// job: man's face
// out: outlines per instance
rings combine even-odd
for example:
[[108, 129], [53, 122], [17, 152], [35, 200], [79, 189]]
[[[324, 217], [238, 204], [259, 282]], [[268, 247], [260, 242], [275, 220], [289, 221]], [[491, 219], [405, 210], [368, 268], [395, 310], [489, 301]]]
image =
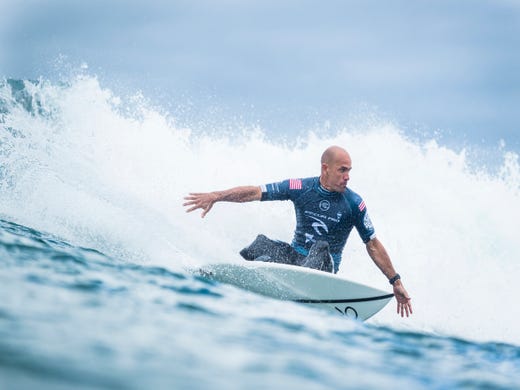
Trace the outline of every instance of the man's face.
[[346, 189], [349, 178], [349, 174], [352, 167], [350, 156], [346, 153], [338, 153], [335, 159], [329, 164], [322, 164], [323, 179], [323, 183], [326, 189], [330, 191], [339, 192], [343, 193]]

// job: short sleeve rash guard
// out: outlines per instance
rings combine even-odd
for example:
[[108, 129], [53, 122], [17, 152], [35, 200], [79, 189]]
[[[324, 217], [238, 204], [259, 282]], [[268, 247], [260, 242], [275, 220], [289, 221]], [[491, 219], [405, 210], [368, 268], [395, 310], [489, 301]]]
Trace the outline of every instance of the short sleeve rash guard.
[[375, 231], [367, 212], [366, 205], [360, 196], [348, 188], [343, 193], [326, 191], [319, 182], [319, 177], [312, 177], [303, 179], [291, 179], [261, 186], [262, 194], [261, 201], [284, 200], [289, 200], [293, 202], [296, 214], [296, 227], [292, 244], [297, 250], [302, 249], [307, 252], [314, 242], [321, 240], [328, 242], [332, 256], [340, 261], [342, 252], [353, 226], [357, 230], [361, 238], [365, 243], [375, 237]]

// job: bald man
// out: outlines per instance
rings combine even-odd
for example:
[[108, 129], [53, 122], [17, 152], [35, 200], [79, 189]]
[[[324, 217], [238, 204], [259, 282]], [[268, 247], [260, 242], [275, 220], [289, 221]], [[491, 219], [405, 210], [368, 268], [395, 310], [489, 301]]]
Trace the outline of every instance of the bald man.
[[[291, 244], [271, 241], [264, 236], [259, 236], [253, 244], [241, 252], [242, 256], [251, 260], [256, 257], [261, 260], [265, 257], [259, 248], [265, 245], [273, 245], [282, 262], [338, 272], [342, 252], [351, 231], [355, 227], [366, 246], [369, 256], [392, 284], [397, 303], [397, 312], [402, 316], [409, 316], [412, 312], [411, 300], [383, 245], [377, 238], [365, 204], [361, 197], [347, 187], [352, 164], [350, 156], [346, 150], [338, 146], [331, 146], [324, 151], [321, 158], [321, 173], [319, 177], [292, 179], [260, 186], [243, 186], [221, 191], [206, 193], [190, 193], [183, 205], [188, 207], [187, 213], [202, 208], [202, 218], [208, 213], [216, 202], [238, 202], [284, 200], [291, 200], [294, 204], [297, 222], [293, 240]], [[333, 262], [329, 268], [325, 263], [317, 265], [313, 263], [314, 253], [322, 252], [324, 247], [330, 252]]]

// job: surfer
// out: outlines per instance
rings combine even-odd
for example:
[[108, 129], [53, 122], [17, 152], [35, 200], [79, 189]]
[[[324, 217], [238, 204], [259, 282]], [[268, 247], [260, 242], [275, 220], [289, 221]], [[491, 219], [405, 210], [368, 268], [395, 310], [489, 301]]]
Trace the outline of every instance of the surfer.
[[[260, 186], [242, 186], [220, 191], [205, 193], [189, 193], [183, 206], [188, 207], [187, 212], [202, 209], [202, 218], [208, 213], [216, 202], [240, 202], [282, 200], [291, 200], [295, 208], [297, 223], [292, 243], [281, 248], [285, 254], [288, 250], [294, 252], [283, 263], [297, 263], [317, 250], [323, 253], [324, 243], [328, 246], [333, 262], [334, 273], [338, 271], [342, 252], [351, 231], [355, 227], [366, 246], [368, 254], [392, 285], [397, 302], [397, 312], [402, 316], [409, 316], [412, 312], [411, 299], [403, 285], [400, 276], [395, 270], [386, 249], [376, 236], [374, 228], [367, 211], [366, 205], [362, 198], [347, 186], [352, 165], [351, 158], [346, 150], [338, 146], [331, 146], [324, 151], [321, 158], [321, 173], [319, 177], [292, 179]], [[273, 241], [261, 235], [249, 247], [240, 252], [245, 258], [254, 257], [260, 243], [273, 245]], [[323, 270], [329, 267], [321, 265]]]

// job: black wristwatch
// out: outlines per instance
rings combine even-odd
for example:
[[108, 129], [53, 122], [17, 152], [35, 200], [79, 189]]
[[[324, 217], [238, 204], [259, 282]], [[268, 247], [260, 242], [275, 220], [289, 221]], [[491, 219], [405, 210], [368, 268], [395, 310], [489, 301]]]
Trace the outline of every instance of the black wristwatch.
[[400, 275], [398, 274], [397, 274], [395, 276], [390, 279], [389, 278], [389, 282], [392, 286], [397, 280], [401, 279]]

